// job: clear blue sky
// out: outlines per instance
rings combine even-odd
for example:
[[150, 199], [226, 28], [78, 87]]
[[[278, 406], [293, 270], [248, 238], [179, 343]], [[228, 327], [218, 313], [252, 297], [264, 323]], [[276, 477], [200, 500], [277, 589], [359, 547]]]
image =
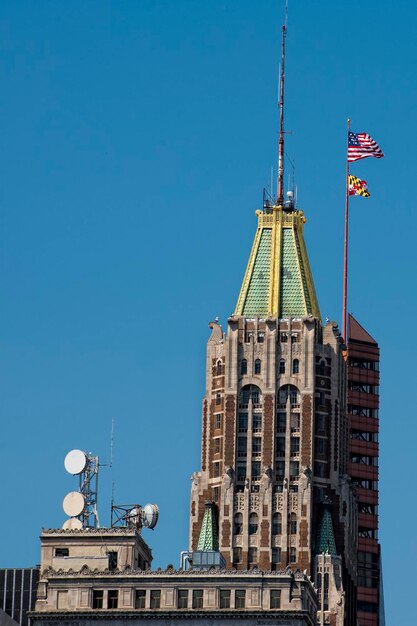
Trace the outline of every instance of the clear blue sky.
[[[0, 566], [14, 567], [39, 563], [39, 528], [60, 526], [64, 520], [61, 499], [76, 483], [63, 469], [65, 452], [75, 447], [93, 451], [108, 461], [112, 417], [116, 422], [114, 469], [101, 468], [101, 523], [108, 523], [112, 479], [117, 502], [158, 502], [162, 513], [157, 530], [143, 532], [154, 551], [156, 567], [178, 562], [178, 553], [188, 545], [189, 475], [200, 466], [201, 401], [204, 391], [207, 324], [217, 314], [224, 323], [234, 308], [256, 225], [255, 214], [275, 161], [278, 120], [276, 104], [282, 4], [279, 0], [159, 0], [25, 1], [3, 0], [0, 5], [1, 249], [1, 432], [2, 514], [0, 524]], [[342, 253], [346, 116], [352, 117], [352, 129], [371, 133], [387, 154], [383, 160], [368, 159], [353, 166], [351, 171], [367, 180], [372, 198], [351, 201], [351, 275], [350, 310], [381, 344], [381, 533], [388, 623], [414, 626], [417, 622], [413, 573], [417, 559], [415, 478], [416, 412], [410, 390], [415, 388], [416, 224], [414, 181], [416, 168], [416, 7], [409, 1], [340, 2], [299, 0], [290, 2], [287, 69], [287, 153], [295, 162], [299, 201], [307, 216], [306, 238], [323, 316], [341, 321]]]

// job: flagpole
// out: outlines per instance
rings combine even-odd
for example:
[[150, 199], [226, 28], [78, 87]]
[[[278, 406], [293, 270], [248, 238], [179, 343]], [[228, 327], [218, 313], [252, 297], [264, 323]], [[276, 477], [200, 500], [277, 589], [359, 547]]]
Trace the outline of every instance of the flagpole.
[[348, 152], [349, 138], [350, 124], [351, 120], [348, 117], [347, 124], [348, 133], [347, 140], [346, 165], [346, 178], [345, 182], [346, 186], [345, 211], [344, 249], [344, 277], [343, 284], [344, 282], [343, 293], [343, 337], [346, 344], [348, 340], [347, 335], [347, 300], [348, 278], [348, 228], [349, 224], [348, 220], [349, 216], [349, 167]]

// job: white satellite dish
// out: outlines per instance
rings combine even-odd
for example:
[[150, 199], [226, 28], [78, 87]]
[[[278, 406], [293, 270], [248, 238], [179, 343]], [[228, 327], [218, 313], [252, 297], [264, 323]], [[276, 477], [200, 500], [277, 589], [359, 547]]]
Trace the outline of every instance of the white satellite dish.
[[79, 474], [84, 471], [87, 464], [87, 458], [86, 454], [82, 451], [77, 449], [73, 449], [66, 456], [64, 461], [64, 465], [67, 472], [73, 475]]
[[86, 502], [84, 497], [81, 493], [73, 491], [66, 495], [63, 501], [63, 509], [66, 514], [71, 517], [75, 517], [83, 513], [86, 505]]
[[67, 520], [63, 523], [62, 529], [69, 530], [80, 530], [84, 527], [82, 523], [78, 518], [72, 517]]
[[142, 509], [142, 522], [144, 527], [152, 529], [156, 526], [159, 516], [159, 507], [155, 504], [146, 504]]

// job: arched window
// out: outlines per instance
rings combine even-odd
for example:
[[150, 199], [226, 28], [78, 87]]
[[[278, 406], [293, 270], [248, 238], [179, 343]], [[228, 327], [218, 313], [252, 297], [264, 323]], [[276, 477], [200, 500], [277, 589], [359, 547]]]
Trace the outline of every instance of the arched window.
[[258, 516], [256, 513], [252, 512], [249, 516], [249, 535], [253, 535], [257, 533], [258, 529]]
[[236, 512], [234, 518], [234, 535], [238, 535], [242, 534], [243, 530], [243, 518], [242, 513], [238, 512]]
[[217, 362], [216, 371], [216, 375], [221, 375], [222, 373], [222, 363], [220, 360]]
[[289, 534], [293, 534], [292, 535], [297, 533], [297, 518], [295, 513], [291, 513], [290, 515], [289, 522]]
[[298, 388], [293, 385], [285, 385], [280, 388], [279, 393], [279, 404], [285, 405], [289, 396], [291, 405], [295, 405], [300, 404], [300, 394]]
[[242, 359], [241, 364], [241, 375], [246, 375], [247, 373], [247, 361], [246, 359]]
[[293, 374], [298, 374], [299, 372], [299, 361], [298, 359], [294, 359], [293, 361], [293, 365], [292, 370]]
[[285, 374], [285, 362], [282, 358], [279, 363], [279, 373], [281, 374]]
[[325, 375], [325, 361], [322, 359], [319, 364], [319, 375]]
[[282, 520], [281, 513], [277, 512], [273, 514], [272, 525], [272, 534], [275, 535], [280, 535], [282, 531]]
[[239, 401], [240, 407], [249, 405], [249, 400], [251, 400], [253, 407], [260, 406], [262, 399], [261, 391], [258, 386], [252, 385], [245, 385], [240, 392]]
[[261, 361], [260, 359], [256, 359], [255, 361], [254, 370], [254, 374], [260, 374], [261, 372]]

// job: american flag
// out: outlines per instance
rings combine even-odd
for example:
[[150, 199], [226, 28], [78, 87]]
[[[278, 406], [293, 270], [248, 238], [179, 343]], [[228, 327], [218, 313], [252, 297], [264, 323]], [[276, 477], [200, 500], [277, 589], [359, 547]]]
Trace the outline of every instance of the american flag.
[[352, 162], [364, 158], [371, 157], [382, 158], [384, 155], [378, 144], [372, 138], [368, 133], [358, 133], [348, 132], [348, 162]]

